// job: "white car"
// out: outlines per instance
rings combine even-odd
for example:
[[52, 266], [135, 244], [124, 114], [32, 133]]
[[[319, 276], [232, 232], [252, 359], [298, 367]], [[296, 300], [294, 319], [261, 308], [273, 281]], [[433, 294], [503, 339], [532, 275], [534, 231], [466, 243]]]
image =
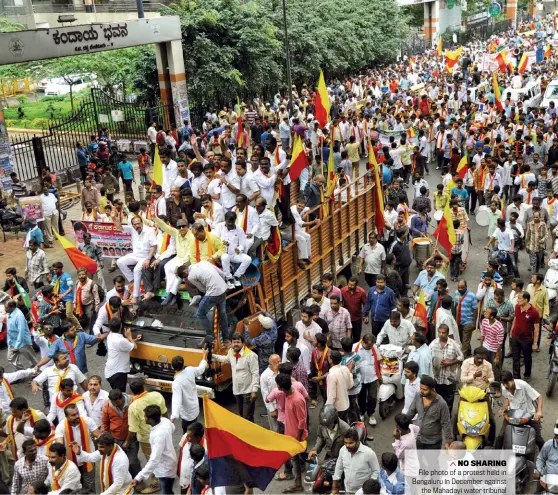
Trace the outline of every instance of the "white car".
[[[63, 77], [54, 78], [49, 80], [45, 88], [45, 96], [56, 96], [68, 94], [70, 93], [70, 89], [74, 92], [97, 85], [95, 75], [87, 74], [83, 74], [81, 75], [70, 75]], [[69, 81], [73, 81], [72, 88], [70, 85]]]
[[546, 89], [546, 90], [540, 107], [547, 108], [552, 100], [558, 107], [558, 79], [554, 79], [549, 82]]

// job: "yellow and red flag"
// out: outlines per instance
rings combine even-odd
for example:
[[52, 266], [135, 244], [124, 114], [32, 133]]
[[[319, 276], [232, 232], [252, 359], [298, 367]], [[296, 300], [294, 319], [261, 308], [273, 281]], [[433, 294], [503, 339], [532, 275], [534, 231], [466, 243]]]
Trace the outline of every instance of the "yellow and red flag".
[[498, 111], [503, 112], [504, 110], [503, 103], [502, 105], [501, 98], [501, 94], [496, 75], [496, 73], [493, 73], [493, 89], [496, 107], [497, 107]]
[[237, 148], [243, 147], [244, 143], [244, 131], [243, 127], [241, 107], [239, 98], [237, 96], [237, 108], [238, 112], [237, 119], [237, 131], [236, 136]]
[[440, 57], [442, 56], [442, 37], [441, 34], [438, 38], [437, 49], [437, 56]]
[[161, 159], [159, 154], [158, 145], [155, 145], [155, 151], [154, 155], [153, 164], [152, 185], [158, 185], [163, 186], [163, 167]]
[[506, 48], [497, 53], [497, 54], [495, 58], [499, 66], [499, 68], [502, 73], [506, 73], [509, 62], [508, 61], [508, 57], [509, 51], [507, 47]]
[[550, 57], [552, 53], [552, 49], [549, 43], [545, 47], [544, 56], [545, 58], [549, 58]]
[[464, 179], [468, 169], [468, 160], [467, 156], [463, 156], [463, 157], [460, 161], [457, 167], [457, 172], [460, 178]]
[[519, 73], [522, 74], [527, 69], [528, 63], [528, 57], [526, 52], [523, 52], [522, 56], [518, 64], [517, 68]]
[[[296, 180], [300, 175], [303, 170], [309, 166], [308, 159], [306, 154], [304, 148], [302, 140], [299, 136], [295, 134], [293, 146], [292, 155], [289, 167], [289, 174], [291, 181]], [[332, 150], [329, 154], [333, 155]]]
[[330, 109], [330, 101], [325, 82], [323, 71], [320, 72], [315, 103], [315, 117], [319, 124], [322, 129], [329, 121]]
[[375, 190], [374, 194], [375, 202], [375, 223], [378, 235], [381, 236], [385, 227], [384, 204], [383, 189], [379, 174], [379, 166], [376, 159], [374, 150], [371, 144], [369, 144], [369, 169], [374, 171], [375, 185]]
[[72, 262], [76, 269], [82, 268], [86, 268], [89, 274], [93, 275], [97, 272], [98, 266], [96, 262], [81, 251], [68, 240], [63, 236], [62, 236], [53, 228], [53, 233], [61, 244], [70, 260]]
[[426, 306], [424, 291], [420, 290], [419, 294], [419, 298], [415, 306], [415, 310], [414, 315], [416, 319], [420, 322], [419, 326], [427, 329], [428, 327], [427, 309]]
[[456, 242], [456, 236], [449, 203], [448, 201], [444, 209], [443, 215], [433, 235], [437, 240], [437, 241], [447, 252], [449, 257], [451, 258], [451, 250]]
[[446, 67], [449, 72], [457, 63], [458, 62], [462, 52], [463, 47], [460, 47], [453, 51], [449, 51], [447, 49], [445, 53]]
[[416, 135], [414, 131], [413, 127], [410, 127], [407, 131], [407, 133], [409, 137], [410, 138], [414, 138]]
[[438, 78], [440, 74], [438, 69], [436, 66], [436, 68], [432, 74], [432, 75], [434, 78]]

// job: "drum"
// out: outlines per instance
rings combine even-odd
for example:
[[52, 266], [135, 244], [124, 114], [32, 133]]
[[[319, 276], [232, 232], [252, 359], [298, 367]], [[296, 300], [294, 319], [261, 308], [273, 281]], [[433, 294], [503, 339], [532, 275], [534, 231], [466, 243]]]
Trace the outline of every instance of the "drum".
[[386, 186], [390, 184], [392, 180], [392, 172], [390, 167], [384, 165], [382, 166], [383, 176], [383, 184]]
[[434, 214], [433, 216], [434, 220], [438, 222], [441, 221], [441, 220], [443, 216], [443, 210], [437, 210]]
[[479, 226], [486, 227], [487, 227], [489, 223], [488, 212], [488, 207], [485, 205], [481, 205], [483, 206], [480, 206], [478, 211], [476, 215], [476, 222]]
[[428, 238], [417, 238], [413, 240], [414, 258], [417, 264], [422, 267], [423, 263], [431, 256], [432, 248], [432, 240]]

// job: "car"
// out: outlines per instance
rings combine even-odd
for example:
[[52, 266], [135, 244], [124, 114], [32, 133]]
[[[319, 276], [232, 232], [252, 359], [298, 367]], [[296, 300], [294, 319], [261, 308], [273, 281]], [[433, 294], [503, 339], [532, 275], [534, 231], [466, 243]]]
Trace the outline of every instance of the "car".
[[[67, 76], [54, 78], [49, 81], [44, 91], [46, 96], [56, 96], [68, 94], [71, 92], [76, 92], [93, 86], [97, 86], [96, 77], [94, 74], [79, 74], [77, 75], [69, 75]], [[70, 80], [74, 84], [70, 85]]]
[[551, 101], [555, 101], [555, 105], [558, 105], [558, 79], [552, 79], [548, 84], [540, 107], [547, 108]]
[[536, 80], [527, 82], [522, 88], [513, 88], [509, 87], [502, 92], [502, 98], [507, 99], [509, 94], [511, 98], [512, 102], [516, 103], [522, 100], [524, 109], [531, 108], [538, 108], [542, 101], [541, 81], [538, 79]]
[[42, 91], [44, 92], [47, 86], [51, 83], [51, 79], [42, 79], [37, 85], [37, 89], [38, 91]]

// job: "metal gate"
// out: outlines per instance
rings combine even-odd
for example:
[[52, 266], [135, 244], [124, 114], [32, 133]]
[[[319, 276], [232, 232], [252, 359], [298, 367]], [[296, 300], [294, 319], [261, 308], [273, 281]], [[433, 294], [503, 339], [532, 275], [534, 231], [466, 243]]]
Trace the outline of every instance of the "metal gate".
[[149, 123], [154, 121], [161, 124], [167, 130], [174, 121], [174, 108], [173, 104], [150, 107], [142, 103], [122, 101], [97, 88], [92, 88], [90, 98], [80, 104], [72, 115], [66, 118], [51, 121], [47, 129], [24, 138], [18, 137], [10, 140], [14, 170], [22, 180], [30, 180], [39, 176], [42, 169], [47, 165], [53, 173], [77, 168], [76, 149], [77, 143], [85, 145], [89, 143], [91, 136], [97, 137], [101, 128], [108, 128], [112, 142], [127, 140], [133, 142], [146, 141], [146, 133]]

